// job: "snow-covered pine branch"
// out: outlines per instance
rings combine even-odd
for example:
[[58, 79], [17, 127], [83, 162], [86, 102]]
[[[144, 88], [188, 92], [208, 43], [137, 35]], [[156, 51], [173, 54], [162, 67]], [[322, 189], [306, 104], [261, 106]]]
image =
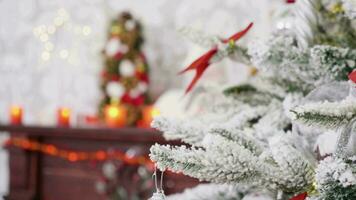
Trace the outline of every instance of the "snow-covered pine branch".
[[287, 89], [286, 88], [286, 84], [285, 82], [281, 83], [276, 82], [274, 78], [272, 77], [267, 77], [261, 74], [261, 76], [257, 76], [250, 79], [249, 84], [257, 90], [262, 93], [266, 93], [271, 95], [277, 99], [281, 100], [288, 94], [289, 90]]
[[[311, 89], [311, 81], [303, 80], [300, 74], [303, 73], [308, 73], [308, 68], [309, 58], [308, 51], [299, 47], [298, 46], [296, 39], [290, 31], [286, 31], [276, 33], [272, 36], [266, 41], [262, 42], [258, 42], [252, 43], [249, 47], [248, 53], [251, 56], [252, 62], [263, 74], [264, 76], [271, 77], [276, 80], [281, 82], [285, 84], [285, 87], [291, 85], [299, 90], [303, 90], [307, 91]], [[282, 82], [281, 80], [287, 80]]]
[[313, 164], [309, 162], [307, 158], [295, 147], [291, 144], [283, 141], [276, 142], [271, 142], [270, 145], [271, 154], [274, 161], [278, 164], [280, 171], [280, 176], [271, 176], [274, 177], [280, 177], [276, 184], [285, 192], [289, 192], [293, 193], [300, 191], [305, 191], [310, 189], [314, 180], [314, 169]]
[[296, 35], [301, 46], [304, 48], [306, 43], [310, 47], [317, 44], [328, 44], [334, 46], [350, 47], [355, 48], [356, 43], [355, 38], [355, 29], [352, 15], [351, 13], [356, 10], [351, 7], [356, 4], [351, 0], [297, 0], [295, 10], [296, 11], [295, 22]]
[[217, 36], [207, 36], [204, 32], [200, 30], [194, 29], [191, 27], [183, 27], [178, 30], [179, 34], [180, 33], [185, 37], [194, 43], [202, 47], [208, 48], [212, 48], [214, 46], [219, 42], [220, 42], [220, 38]]
[[326, 128], [334, 128], [332, 129], [338, 128], [346, 124], [356, 117], [356, 102], [353, 98], [348, 98], [340, 102], [327, 102], [329, 101], [321, 102], [309, 103], [295, 108], [291, 110], [293, 118], [298, 121], [299, 121], [308, 125], [315, 125], [320, 126]]
[[328, 157], [321, 162], [316, 170], [316, 174], [317, 188], [320, 194], [319, 199], [332, 200], [347, 200], [356, 199], [356, 156], [349, 158], [345, 160], [340, 159], [331, 157]]
[[235, 142], [245, 148], [249, 150], [255, 155], [257, 156], [261, 154], [263, 150], [263, 144], [262, 144], [254, 138], [248, 135], [252, 133], [246, 130], [242, 130], [231, 128], [226, 128], [222, 126], [216, 126], [212, 128], [211, 128], [209, 132], [210, 135], [206, 135], [204, 143], [209, 143], [210, 137], [208, 136], [213, 135], [218, 135], [227, 139]]
[[343, 4], [343, 9], [344, 9], [347, 16], [350, 20], [355, 20], [356, 18], [356, 1], [354, 0], [342, 0]]
[[194, 188], [188, 189], [181, 193], [168, 196], [166, 200], [273, 200], [271, 193], [260, 188], [257, 188], [245, 186], [239, 186], [223, 184], [218, 184], [210, 183], [208, 184], [201, 184]]
[[255, 152], [251, 151], [235, 142], [227, 139], [221, 136], [216, 136], [212, 135], [209, 141], [206, 141], [204, 149], [200, 148], [175, 147], [156, 145], [152, 147], [150, 156], [152, 160], [156, 162], [158, 168], [162, 170], [169, 169], [175, 172], [179, 172], [206, 181], [218, 183], [248, 183], [261, 186], [272, 189], [277, 189], [282, 190], [288, 193], [299, 192], [310, 187], [313, 180], [313, 169], [307, 159], [300, 154], [294, 147], [286, 143], [271, 146], [271, 153], [269, 157], [264, 154], [259, 155]]
[[163, 136], [168, 140], [182, 140], [182, 141], [193, 145], [200, 146], [205, 136], [215, 125], [219, 124], [223, 124], [231, 128], [236, 129], [242, 129], [246, 127], [251, 127], [254, 120], [258, 119], [268, 111], [268, 107], [262, 106], [253, 107], [246, 105], [241, 105], [240, 108], [233, 111], [232, 112], [230, 108], [230, 114], [226, 112], [222, 114], [216, 113], [205, 114], [211, 117], [210, 120], [208, 116], [203, 119], [198, 120], [189, 118], [187, 119], [173, 119], [161, 116], [155, 118], [151, 125], [154, 128], [163, 132]]
[[172, 195], [167, 198], [167, 200], [242, 200], [248, 191], [246, 188], [238, 188], [240, 187], [224, 184], [221, 185], [217, 184], [201, 184], [194, 188], [185, 190], [183, 193]]
[[261, 116], [257, 123], [256, 123], [251, 127], [254, 129], [255, 137], [259, 138], [259, 140], [263, 141], [267, 141], [268, 138], [274, 136], [278, 131], [282, 131], [291, 129], [291, 121], [284, 113], [282, 102], [275, 100], [273, 100], [268, 106], [268, 110], [265, 115]]
[[295, 38], [291, 32], [281, 32], [276, 34], [266, 41], [250, 45], [249, 52], [252, 58], [252, 62], [263, 72], [263, 76], [266, 76], [273, 80], [274, 79], [277, 84], [285, 87], [290, 92], [300, 91], [307, 93], [316, 86], [335, 81], [347, 80], [347, 76], [356, 66], [356, 50], [354, 49], [338, 47], [326, 45], [317, 45], [309, 49], [301, 49], [298, 45]]
[[[297, 61], [298, 64], [302, 62], [307, 63], [308, 60], [306, 51], [298, 48], [296, 39], [291, 32], [287, 31], [283, 31], [281, 32], [275, 33], [269, 38], [265, 41], [260, 41], [251, 43], [248, 52], [251, 57], [253, 64], [260, 70], [265, 73], [276, 73], [276, 76], [280, 74], [286, 76], [287, 73], [280, 72], [281, 65], [287, 69], [293, 65]], [[280, 77], [283, 78], [292, 78], [294, 77]], [[293, 70], [292, 68], [288, 70]], [[290, 74], [292, 76], [295, 74]]]
[[[298, 12], [296, 21], [304, 24], [296, 24], [298, 30], [293, 29], [276, 32], [266, 41], [250, 46], [247, 52], [252, 64], [259, 69], [259, 73], [245, 85], [230, 88], [225, 91], [226, 97], [216, 106], [208, 99], [204, 105], [210, 110], [197, 120], [187, 119], [176, 121], [160, 117], [152, 125], [163, 132], [167, 139], [180, 139], [193, 145], [193, 147], [175, 147], [156, 145], [152, 147], [150, 157], [161, 170], [170, 169], [205, 181], [235, 185], [238, 183], [257, 186], [278, 194], [283, 200], [314, 189], [316, 160], [310, 147], [314, 145], [312, 140], [306, 138], [307, 132], [293, 122], [291, 118], [309, 125], [317, 125], [326, 128], [343, 128], [338, 140], [333, 158], [338, 160], [337, 167], [331, 162], [320, 163], [317, 176], [319, 194], [307, 198], [315, 200], [344, 200], [355, 199], [354, 175], [356, 171], [354, 162], [347, 159], [348, 154], [344, 153], [356, 120], [356, 101], [349, 98], [341, 102], [328, 102], [300, 104], [303, 98], [318, 86], [337, 81], [347, 80], [347, 75], [355, 69], [356, 53], [355, 27], [350, 18], [346, 18], [345, 13], [350, 17], [350, 0], [325, 1], [321, 0], [300, 0], [297, 6]], [[231, 56], [233, 45], [219, 43], [219, 38], [210, 39], [200, 33], [195, 35], [188, 32], [189, 37], [204, 46], [218, 45], [220, 57]], [[183, 199], [201, 200], [193, 195], [199, 193], [194, 190]], [[211, 190], [213, 198], [207, 197], [203, 200], [220, 198]], [[347, 169], [338, 170], [342, 163], [347, 163]], [[275, 136], [279, 136], [280, 140], [274, 141]], [[329, 100], [340, 100], [336, 96]], [[349, 95], [355, 97], [355, 90]], [[321, 168], [333, 166], [330, 170]], [[245, 52], [241, 47], [240, 55]], [[293, 109], [289, 114], [285, 112]]]
[[242, 110], [224, 121], [223, 122], [215, 123], [210, 124], [210, 127], [217, 127], [215, 126], [221, 127], [225, 127], [231, 129], [239, 129], [241, 130], [245, 128], [250, 128], [256, 123], [258, 123], [259, 119], [265, 115], [266, 115], [269, 110], [269, 105], [265, 106], [264, 105], [256, 106], [255, 107], [247, 105], [243, 105], [242, 107], [241, 105]]
[[269, 93], [260, 91], [256, 88], [253, 86], [249, 84], [242, 84], [244, 85], [240, 85], [228, 88], [224, 91], [224, 95], [231, 97], [238, 101], [248, 104], [253, 105], [261, 105], [261, 104], [265, 105], [269, 103], [270, 103], [271, 99], [274, 98], [279, 98], [279, 97]]
[[249, 182], [259, 177], [261, 169], [259, 159], [250, 151], [233, 142], [215, 135], [215, 139], [211, 138], [209, 148], [204, 149], [193, 148], [188, 149], [186, 146], [174, 147], [157, 145], [157, 144], [151, 147], [151, 152], [150, 156], [152, 160], [156, 162], [158, 168], [162, 170], [169, 169], [174, 172], [181, 172], [186, 175], [197, 178], [203, 181], [208, 181], [218, 183], [226, 183]]
[[316, 85], [324, 84], [333, 81], [337, 81], [348, 80], [347, 76], [352, 70], [356, 68], [356, 51], [355, 49], [335, 47], [326, 45], [317, 45], [310, 49], [310, 71], [314, 71], [314, 80], [316, 81]]
[[157, 116], [151, 124], [151, 127], [156, 129], [162, 132], [165, 139], [170, 140], [182, 140], [182, 141], [190, 144], [199, 146], [204, 137], [205, 133], [206, 126], [199, 121], [195, 120], [189, 120], [189, 121], [167, 118], [168, 117]]

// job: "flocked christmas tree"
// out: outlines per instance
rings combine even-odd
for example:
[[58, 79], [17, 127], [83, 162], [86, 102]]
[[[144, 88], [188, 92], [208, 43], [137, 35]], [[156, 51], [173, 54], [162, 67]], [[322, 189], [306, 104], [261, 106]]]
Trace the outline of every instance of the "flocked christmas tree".
[[133, 18], [131, 14], [127, 12], [124, 12], [111, 22], [111, 23], [108, 33], [108, 39], [103, 53], [105, 64], [102, 74], [102, 88], [104, 96], [100, 106], [100, 109], [102, 116], [105, 106], [110, 105], [117, 105], [119, 104], [125, 107], [127, 111], [126, 124], [129, 125], [135, 125], [141, 117], [142, 106], [149, 102], [147, 93], [149, 80], [148, 73], [148, 66], [146, 62], [144, 54], [141, 51], [141, 47], [143, 43], [142, 28], [141, 24], [137, 20]]
[[[165, 197], [160, 189], [151, 199], [218, 200], [262, 199], [301, 200], [305, 199], [316, 200], [347, 200], [356, 199], [356, 145], [355, 141], [356, 101], [356, 70], [355, 0], [337, 0], [333, 1], [315, 0], [297, 0], [293, 12], [293, 26], [278, 30], [266, 41], [254, 42], [246, 48], [238, 46], [233, 40], [227, 47], [222, 39], [215, 47], [214, 54], [209, 52], [192, 64], [190, 69], [195, 69], [200, 77], [214, 56], [229, 49], [227, 55], [238, 54], [240, 60], [258, 67], [259, 73], [244, 84], [225, 89], [217, 102], [212, 102], [203, 115], [181, 120], [159, 116], [151, 125], [164, 133], [166, 140], [179, 139], [191, 146], [177, 146], [155, 145], [151, 147], [151, 158], [160, 170], [169, 170], [182, 173], [211, 183], [188, 190], [182, 194]], [[338, 138], [333, 142], [326, 134]]]

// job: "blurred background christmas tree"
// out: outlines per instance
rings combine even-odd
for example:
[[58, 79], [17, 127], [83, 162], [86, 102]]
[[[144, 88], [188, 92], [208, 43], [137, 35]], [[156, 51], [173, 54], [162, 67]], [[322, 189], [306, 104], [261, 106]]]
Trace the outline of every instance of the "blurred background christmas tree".
[[137, 20], [133, 18], [131, 14], [127, 12], [123, 12], [115, 19], [111, 23], [109, 29], [107, 42], [103, 53], [105, 66], [102, 72], [102, 89], [104, 93], [104, 98], [101, 103], [100, 108], [100, 112], [102, 117], [106, 106], [111, 105], [122, 105], [126, 110], [127, 116], [126, 125], [135, 125], [142, 116], [142, 105], [149, 103], [148, 93], [147, 93], [149, 81], [148, 70], [148, 66], [144, 55], [141, 49], [143, 43], [142, 28], [141, 24]]

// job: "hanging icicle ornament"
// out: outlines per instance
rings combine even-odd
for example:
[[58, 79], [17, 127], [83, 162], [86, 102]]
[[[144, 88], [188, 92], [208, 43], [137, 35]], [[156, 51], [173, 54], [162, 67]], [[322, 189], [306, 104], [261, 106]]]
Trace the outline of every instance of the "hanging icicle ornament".
[[158, 186], [158, 184], [157, 169], [155, 165], [155, 170], [153, 176], [155, 184], [156, 191], [150, 199], [147, 200], [166, 200], [166, 199], [163, 188], [163, 179], [164, 171], [162, 171], [160, 179], [160, 186]]
[[165, 200], [166, 199], [164, 193], [163, 193], [160, 191], [156, 191], [153, 195], [149, 200]]
[[186, 93], [190, 92], [201, 77], [205, 71], [210, 65], [210, 64], [215, 63], [223, 59], [223, 58], [233, 54], [236, 47], [236, 41], [243, 37], [250, 29], [253, 25], [253, 23], [250, 23], [245, 29], [237, 33], [226, 39], [221, 40], [211, 49], [196, 60], [190, 65], [178, 74], [182, 74], [188, 71], [195, 70], [196, 72], [195, 76], [186, 90]]

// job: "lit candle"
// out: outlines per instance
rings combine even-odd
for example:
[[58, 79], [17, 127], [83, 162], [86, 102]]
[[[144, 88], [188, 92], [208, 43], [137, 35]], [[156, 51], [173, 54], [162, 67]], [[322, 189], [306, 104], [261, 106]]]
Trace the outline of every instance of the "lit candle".
[[160, 111], [156, 108], [153, 106], [147, 106], [143, 108], [142, 113], [142, 119], [138, 124], [138, 126], [146, 128], [149, 128], [152, 121], [156, 116], [160, 115]]
[[63, 126], [68, 127], [70, 124], [70, 116], [71, 112], [69, 108], [68, 108], [62, 107], [64, 108], [59, 108], [57, 114], [57, 123], [59, 126]]
[[14, 105], [12, 107], [11, 105], [10, 112], [10, 123], [13, 125], [18, 125], [22, 124], [22, 120], [23, 110], [20, 106]]
[[120, 127], [125, 126], [126, 122], [126, 117], [127, 112], [124, 106], [116, 105], [110, 105], [106, 106], [104, 111], [105, 115], [105, 121], [107, 126], [112, 127]]

